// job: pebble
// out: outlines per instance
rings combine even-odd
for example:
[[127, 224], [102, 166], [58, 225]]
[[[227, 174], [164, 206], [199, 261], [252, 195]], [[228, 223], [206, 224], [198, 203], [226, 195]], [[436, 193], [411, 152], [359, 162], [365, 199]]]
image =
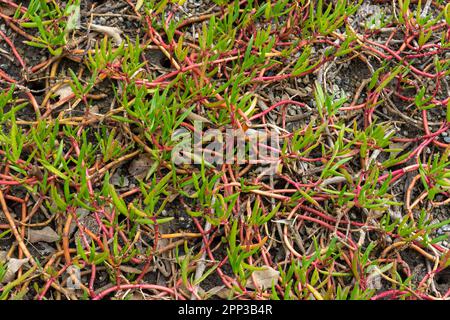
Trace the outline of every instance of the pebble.
[[450, 136], [449, 138], [448, 136], [444, 138], [444, 142], [446, 143], [450, 143]]

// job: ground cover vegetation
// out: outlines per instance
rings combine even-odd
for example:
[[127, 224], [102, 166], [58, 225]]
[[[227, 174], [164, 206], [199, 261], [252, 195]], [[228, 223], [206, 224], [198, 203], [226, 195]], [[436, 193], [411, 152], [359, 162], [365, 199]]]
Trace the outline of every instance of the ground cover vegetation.
[[[450, 165], [450, 6], [446, 1], [254, 0], [229, 1], [217, 0], [133, 0], [121, 1], [61, 0], [0, 1], [0, 299], [385, 299], [449, 299]], [[264, 162], [211, 163], [189, 152], [182, 155], [193, 163], [174, 164], [173, 151], [177, 144], [174, 134], [179, 128], [193, 136], [200, 135], [193, 123], [202, 122], [204, 129], [237, 129], [249, 136], [258, 129], [279, 135], [275, 172], [264, 174]], [[203, 150], [215, 137], [204, 137], [196, 146]], [[257, 153], [270, 147], [260, 142]]]

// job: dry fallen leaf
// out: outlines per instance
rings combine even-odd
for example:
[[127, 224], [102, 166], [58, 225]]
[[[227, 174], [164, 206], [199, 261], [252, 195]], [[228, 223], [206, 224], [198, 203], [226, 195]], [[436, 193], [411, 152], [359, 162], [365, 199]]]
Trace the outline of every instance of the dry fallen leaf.
[[217, 286], [212, 288], [206, 292], [205, 293], [204, 289], [202, 293], [199, 289], [199, 295], [201, 295], [203, 299], [208, 299], [214, 296], [217, 296], [218, 298], [225, 299], [225, 300], [229, 299], [232, 294], [232, 290], [224, 286]]
[[134, 177], [137, 179], [144, 179], [150, 167], [153, 163], [154, 162], [151, 158], [151, 157], [145, 154], [141, 155], [132, 161], [128, 169], [129, 173]]
[[131, 273], [138, 274], [142, 273], [142, 270], [132, 267], [123, 265], [125, 266], [119, 266], [120, 270], [121, 270], [127, 273]]
[[122, 187], [128, 187], [129, 185], [129, 180], [126, 176], [122, 176], [117, 170], [111, 177], [110, 179], [110, 183], [115, 186]]
[[2, 280], [2, 283], [6, 283], [11, 282], [14, 278], [16, 273], [24, 264], [28, 262], [29, 258], [23, 259], [18, 259], [12, 258], [8, 261], [7, 268], [7, 269]]
[[73, 91], [69, 84], [64, 84], [56, 90], [55, 93], [59, 98], [59, 100], [62, 100], [72, 95], [73, 93]]
[[201, 116], [197, 114], [184, 108], [181, 109], [183, 113], [187, 113], [189, 114], [185, 117], [188, 119], [194, 122], [202, 122], [206, 123], [211, 124], [211, 121], [202, 116]]
[[46, 256], [51, 255], [56, 252], [54, 251], [57, 250], [53, 247], [44, 242], [39, 242], [34, 245], [34, 248], [38, 251], [41, 256]]
[[274, 269], [270, 267], [266, 266], [263, 270], [254, 271], [252, 275], [249, 279], [246, 286], [251, 289], [254, 289], [259, 288], [263, 290], [267, 289], [272, 287], [272, 284], [277, 286], [279, 276], [279, 272]]
[[117, 45], [120, 45], [122, 42], [121, 34], [124, 33], [120, 29], [115, 27], [111, 27], [93, 24], [91, 24], [90, 27], [93, 31], [105, 34], [113, 38]]
[[[77, 208], [76, 211], [78, 221], [82, 220], [91, 212], [83, 208]], [[72, 220], [69, 231], [69, 235], [72, 236], [74, 232], [75, 232], [77, 228], [77, 224], [75, 220]]]
[[138, 301], [147, 300], [142, 292], [134, 292], [128, 295], [127, 296], [129, 300], [133, 300]]
[[9, 16], [13, 16], [15, 14], [16, 10], [14, 7], [6, 5], [0, 4], [0, 12], [4, 15]]
[[[7, 220], [5, 215], [3, 211], [0, 208], [0, 223], [4, 224], [8, 223], [8, 220]], [[12, 218], [16, 218], [16, 214], [14, 212], [10, 212], [10, 214]]]
[[48, 226], [44, 228], [39, 230], [35, 229], [30, 229], [28, 233], [28, 240], [30, 243], [34, 243], [42, 241], [44, 242], [48, 242], [49, 243], [58, 241], [60, 237], [59, 236], [52, 228]]
[[138, 12], [141, 8], [144, 3], [144, 1], [142, 0], [137, 0], [137, 2], [135, 6], [135, 11]]
[[334, 177], [328, 178], [323, 181], [320, 185], [320, 187], [324, 187], [330, 185], [330, 184], [334, 184], [343, 183], [347, 181], [347, 178], [345, 177], [340, 176], [336, 176]]
[[0, 251], [0, 264], [4, 264], [7, 260], [7, 251]]
[[[91, 213], [80, 218], [78, 218], [79, 225], [83, 227], [82, 230], [78, 229], [76, 232], [74, 236], [76, 240], [77, 241], [81, 241], [81, 242], [86, 249], [86, 243], [83, 241], [86, 240], [87, 242], [87, 247], [89, 247], [89, 245], [93, 239], [85, 231], [85, 229], [87, 229], [94, 234], [98, 234], [100, 227], [96, 219]], [[83, 236], [84, 233], [84, 238]]]

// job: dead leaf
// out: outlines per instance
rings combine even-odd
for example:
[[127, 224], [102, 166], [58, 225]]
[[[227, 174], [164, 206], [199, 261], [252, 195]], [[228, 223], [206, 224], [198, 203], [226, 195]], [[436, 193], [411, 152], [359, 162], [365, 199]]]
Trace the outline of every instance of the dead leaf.
[[7, 260], [7, 251], [0, 251], [0, 264], [4, 264]]
[[28, 171], [30, 175], [31, 176], [35, 177], [40, 180], [43, 179], [43, 173], [39, 166], [33, 165], [31, 165], [31, 169]]
[[131, 293], [131, 296], [129, 296], [129, 300], [133, 300], [137, 301], [148, 300], [146, 299], [145, 298], [145, 297], [142, 292], [135, 292]]
[[144, 1], [142, 0], [137, 0], [137, 2], [135, 6], [135, 11], [138, 12], [141, 8], [144, 3]]
[[397, 157], [404, 149], [404, 144], [402, 143], [391, 143], [389, 146], [390, 151], [391, 149], [390, 156], [392, 158]]
[[69, 14], [67, 19], [66, 28], [66, 32], [81, 28], [80, 27], [80, 7], [78, 6], [72, 5], [67, 8], [68, 14]]
[[116, 44], [119, 45], [122, 43], [121, 33], [122, 35], [123, 31], [116, 27], [111, 27], [93, 24], [90, 25], [91, 30], [95, 31], [96, 32], [105, 34], [113, 38]]
[[89, 112], [92, 114], [101, 114], [99, 113], [100, 111], [98, 105], [94, 105], [89, 107]]
[[51, 255], [55, 252], [55, 248], [51, 246], [46, 243], [41, 241], [41, 242], [35, 244], [34, 246], [41, 256], [46, 256]]
[[[76, 240], [77, 241], [81, 241], [81, 242], [86, 249], [84, 239], [86, 239], [88, 243], [87, 249], [89, 245], [93, 239], [84, 231], [85, 229], [89, 229], [93, 234], [98, 234], [100, 227], [96, 219], [92, 214], [88, 214], [78, 219], [80, 226], [82, 226], [83, 231], [79, 228], [76, 232], [74, 236]], [[84, 237], [81, 235], [84, 234]]]
[[211, 124], [211, 121], [210, 121], [204, 117], [197, 114], [184, 108], [183, 108], [180, 110], [184, 113], [188, 113], [189, 114], [185, 117], [188, 119], [194, 122], [204, 122], [210, 124]]
[[328, 178], [323, 181], [320, 185], [320, 187], [324, 187], [330, 185], [330, 184], [334, 184], [343, 183], [347, 181], [347, 178], [345, 177], [340, 176], [336, 176], [334, 177]]
[[73, 93], [73, 91], [69, 84], [64, 84], [56, 90], [55, 93], [59, 98], [59, 100], [63, 100], [68, 97], [72, 95]]
[[[0, 208], [0, 223], [8, 223], [8, 220], [7, 220], [5, 215], [3, 211]], [[16, 214], [14, 212], [10, 212], [10, 214], [12, 218], [16, 218]]]
[[[217, 286], [212, 288], [206, 292], [203, 292], [201, 295], [203, 299], [209, 299], [214, 296], [216, 296], [222, 299], [224, 299], [226, 300], [230, 298], [230, 295], [232, 295], [232, 290], [224, 286]], [[200, 295], [200, 291], [199, 289], [199, 293]]]
[[276, 270], [270, 267], [266, 266], [263, 270], [254, 271], [252, 275], [249, 279], [246, 286], [247, 288], [254, 289], [259, 288], [263, 290], [267, 289], [272, 287], [272, 284], [277, 286], [279, 276], [279, 272]]
[[[76, 210], [77, 218], [79, 221], [83, 219], [91, 212], [83, 208], [77, 208]], [[74, 232], [75, 232], [77, 228], [77, 224], [75, 220], [72, 220], [69, 231], [69, 235], [72, 236]]]
[[111, 177], [110, 179], [110, 183], [115, 186], [122, 187], [128, 187], [129, 185], [129, 180], [126, 176], [122, 176], [117, 170]]
[[8, 261], [7, 268], [7, 269], [2, 280], [2, 283], [6, 283], [11, 282], [14, 278], [16, 273], [23, 265], [29, 261], [29, 259], [28, 258], [24, 259], [18, 259], [12, 258]]
[[128, 170], [130, 174], [131, 175], [137, 179], [144, 179], [150, 167], [154, 162], [149, 155], [143, 154], [137, 158], [132, 161], [128, 169]]
[[0, 4], [0, 12], [5, 15], [8, 16], [13, 16], [15, 14], [16, 10], [14, 7], [6, 5]]
[[132, 267], [128, 266], [120, 266], [119, 268], [123, 271], [127, 273], [139, 274], [142, 273], [142, 270]]
[[28, 240], [30, 243], [34, 243], [42, 241], [44, 242], [48, 242], [49, 243], [59, 241], [60, 237], [52, 228], [48, 226], [40, 230], [32, 229], [29, 230], [28, 235]]
[[[308, 97], [310, 93], [307, 89], [303, 88], [300, 88], [296, 89], [287, 87], [287, 88], [284, 89], [293, 97], [290, 98], [298, 96], [299, 97]], [[310, 87], [309, 89], [311, 89]]]

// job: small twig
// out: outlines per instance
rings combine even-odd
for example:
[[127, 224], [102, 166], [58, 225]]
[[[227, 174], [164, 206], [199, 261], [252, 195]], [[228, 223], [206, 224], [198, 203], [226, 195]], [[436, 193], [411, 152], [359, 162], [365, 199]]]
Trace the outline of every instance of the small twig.
[[2, 207], [3, 213], [5, 216], [11, 228], [12, 232], [18, 243], [23, 252], [32, 264], [33, 266], [37, 266], [36, 262], [33, 258], [31, 254], [25, 244], [20, 234], [10, 213], [4, 198], [3, 192], [0, 188], [0, 203]]

